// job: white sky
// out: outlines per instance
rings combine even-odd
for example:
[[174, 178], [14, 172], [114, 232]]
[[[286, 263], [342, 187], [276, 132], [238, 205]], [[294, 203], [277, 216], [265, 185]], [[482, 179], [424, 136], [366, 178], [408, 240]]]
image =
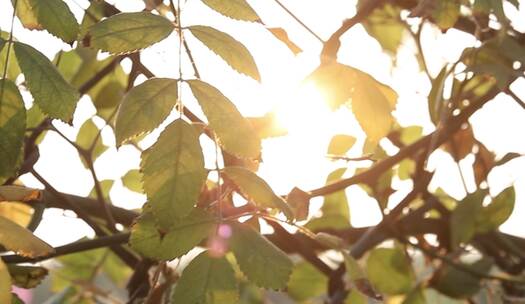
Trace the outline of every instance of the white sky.
[[[329, 140], [334, 134], [341, 133], [357, 136], [361, 141], [350, 152], [350, 156], [359, 156], [364, 135], [348, 109], [329, 113], [315, 91], [299, 89], [301, 80], [317, 66], [321, 44], [302, 28], [271, 0], [249, 0], [267, 26], [285, 28], [293, 41], [305, 51], [296, 57], [281, 43], [259, 25], [230, 20], [212, 11], [197, 0], [189, 0], [184, 7], [182, 25], [204, 24], [213, 26], [230, 34], [247, 46], [257, 62], [262, 78], [261, 84], [235, 72], [192, 37], [187, 37], [203, 79], [217, 87], [236, 104], [241, 112], [248, 116], [258, 116], [277, 108], [279, 116], [291, 122], [289, 136], [268, 140], [263, 143], [263, 163], [258, 174], [266, 179], [277, 193], [286, 194], [295, 186], [307, 190], [322, 186], [328, 173], [347, 164], [329, 161], [324, 157]], [[389, 56], [382, 51], [378, 43], [367, 35], [361, 26], [356, 26], [343, 36], [338, 61], [367, 71], [383, 82], [390, 84], [400, 95], [395, 114], [402, 126], [422, 125], [426, 135], [433, 130], [427, 110], [426, 99], [430, 86], [423, 73], [419, 73], [412, 40], [407, 36], [399, 51], [398, 66], [393, 68]], [[521, 140], [521, 131], [525, 126], [525, 112], [506, 96], [499, 96], [474, 115], [471, 120], [476, 137], [500, 157], [509, 152], [525, 153], [525, 141]], [[35, 168], [59, 190], [86, 196], [93, 186], [90, 175], [83, 167], [74, 149], [55, 134], [49, 133], [41, 146], [41, 158]], [[354, 13], [355, 1], [341, 0], [325, 0], [321, 6], [318, 0], [281, 0], [284, 4], [325, 40], [343, 21]], [[131, 168], [138, 168], [139, 154], [134, 148], [124, 147], [118, 151], [111, 149], [104, 153], [95, 163], [100, 179], [118, 179], [111, 193], [112, 202], [122, 207], [139, 208], [146, 197], [131, 192], [121, 186], [119, 178]], [[525, 215], [525, 160], [517, 159], [493, 171], [488, 178], [494, 195], [512, 183], [516, 185], [517, 198], [514, 214], [502, 227], [503, 231], [525, 237], [525, 228], [520, 221]], [[453, 30], [444, 35], [430, 27], [424, 29], [424, 50], [431, 71], [435, 76], [446, 62], [455, 61], [465, 46], [474, 46], [474, 38]], [[85, 224], [54, 210], [47, 212], [36, 233], [54, 246], [75, 240], [85, 234]], [[177, 39], [174, 33], [166, 40], [144, 51], [142, 57], [149, 68], [160, 77], [178, 77]], [[465, 195], [457, 168], [450, 157], [442, 152], [435, 152], [430, 159], [430, 168], [438, 168], [431, 186], [440, 186], [457, 199]], [[351, 222], [355, 226], [376, 224], [380, 219], [376, 204], [356, 185], [347, 189], [351, 210]], [[67, 50], [68, 46], [45, 32], [32, 32], [23, 28], [17, 19], [14, 29], [15, 38], [23, 42], [30, 43], [51, 58], [62, 48]], [[84, 121], [96, 112], [85, 96], [79, 103], [73, 127], [57, 123], [58, 127], [73, 140]], [[0, 3], [0, 29], [9, 31], [12, 12], [10, 1]], [[141, 0], [110, 1], [123, 11], [135, 11], [144, 8]], [[470, 191], [475, 189], [471, 167], [474, 158], [470, 156], [461, 163]], [[395, 181], [393, 187], [399, 192], [392, 196], [391, 203], [396, 204], [410, 189], [410, 183]], [[510, 7], [506, 7], [518, 29], [525, 30], [525, 10], [517, 11]], [[67, 1], [80, 22], [83, 8], [89, 6], [86, 0]], [[203, 117], [191, 94], [184, 92], [183, 97], [184, 104]], [[114, 143], [112, 132], [105, 128], [103, 139], [106, 144]], [[516, 92], [525, 98], [522, 80], [512, 86]], [[30, 186], [40, 186], [30, 175], [22, 179]], [[184, 62], [185, 76], [192, 77], [191, 68]], [[202, 141], [206, 149], [213, 149], [209, 142]], [[145, 141], [152, 144], [157, 132]], [[208, 167], [212, 167], [213, 158], [207, 158]], [[350, 165], [347, 175], [353, 174], [354, 166]], [[313, 205], [318, 207], [321, 200], [315, 199]]]

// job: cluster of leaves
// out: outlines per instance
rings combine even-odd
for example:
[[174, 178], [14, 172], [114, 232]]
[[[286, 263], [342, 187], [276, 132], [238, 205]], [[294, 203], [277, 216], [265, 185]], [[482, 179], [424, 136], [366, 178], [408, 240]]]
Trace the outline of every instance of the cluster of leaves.
[[[11, 33], [1, 33], [0, 58], [4, 73], [0, 83], [0, 184], [0, 242], [4, 249], [18, 254], [0, 261], [0, 303], [21, 302], [11, 291], [11, 284], [33, 289], [48, 272], [44, 267], [16, 265], [21, 257], [28, 261], [80, 251], [57, 259], [64, 266], [53, 274], [54, 302], [90, 303], [107, 294], [93, 283], [100, 270], [119, 287], [131, 276], [127, 286], [131, 300], [140, 303], [261, 303], [264, 289], [283, 290], [297, 302], [366, 303], [367, 299], [400, 298], [403, 303], [419, 303], [484, 296], [479, 291], [485, 278], [498, 282], [496, 287], [513, 296], [522, 296], [525, 241], [499, 232], [498, 228], [512, 214], [515, 198], [513, 186], [489, 198], [486, 179], [491, 170], [518, 156], [511, 153], [499, 160], [476, 138], [466, 119], [499, 92], [510, 92], [509, 85], [523, 74], [525, 36], [514, 29], [504, 13], [502, 1], [390, 1], [361, 1], [353, 24], [360, 23], [393, 57], [408, 31], [420, 46], [421, 27], [428, 24], [444, 31], [454, 28], [472, 33], [482, 45], [464, 51], [459, 61], [445, 66], [435, 78], [431, 76], [419, 47], [418, 59], [433, 85], [428, 97], [429, 115], [437, 131], [424, 137], [420, 126], [402, 127], [394, 120], [397, 92], [365, 72], [327, 57], [306, 79], [321, 88], [331, 108], [349, 107], [366, 135], [362, 159], [372, 164], [346, 179], [347, 165], [329, 174], [326, 186], [309, 191], [294, 188], [287, 197], [278, 195], [256, 172], [261, 156], [261, 141], [273, 133], [271, 116], [247, 119], [221, 90], [201, 79], [184, 36], [191, 35], [238, 72], [260, 82], [261, 76], [250, 51], [231, 35], [210, 26], [181, 24], [183, 10], [172, 1], [146, 1], [146, 11], [122, 13], [104, 1], [92, 1], [80, 25], [63, 0], [12, 0], [17, 17], [27, 29], [45, 30], [75, 48], [50, 60], [33, 46], [17, 41]], [[82, 205], [82, 199], [58, 192], [31, 167], [38, 158], [38, 145], [46, 131], [57, 132], [77, 150], [86, 168], [92, 173], [95, 185], [88, 201], [97, 208]], [[93, 163], [108, 148], [101, 135], [100, 119], [114, 131], [116, 146], [131, 145], [141, 151], [140, 168], [131, 170], [121, 178], [125, 186], [148, 197], [140, 215], [111, 207], [108, 195], [114, 180], [98, 180]], [[432, 174], [423, 168], [429, 154], [440, 146], [457, 162], [474, 154], [473, 169], [478, 189], [458, 202], [440, 190], [430, 191], [428, 187]], [[56, 250], [32, 234], [42, 216], [42, 203], [71, 209], [95, 230], [99, 243], [84, 240]], [[194, 78], [157, 78], [140, 60], [140, 51], [172, 35], [178, 36], [179, 47], [192, 61]], [[365, 230], [351, 227], [349, 205], [344, 188], [358, 183], [377, 203], [383, 215], [382, 223]], [[202, 0], [211, 10], [238, 21], [240, 28], [247, 22], [266, 26], [245, 0]], [[83, 123], [75, 140], [68, 139], [51, 121], [55, 119], [71, 123], [80, 96], [88, 94], [98, 113]], [[346, 155], [358, 140], [346, 133], [334, 135], [326, 153], [337, 160], [352, 161]], [[387, 212], [394, 178], [413, 181], [413, 191], [399, 204]], [[168, 121], [155, 143], [143, 151], [138, 144], [142, 137], [158, 128], [175, 111], [179, 118]], [[17, 177], [29, 171], [47, 186], [44, 192], [19, 186]], [[218, 157], [214, 168], [205, 168], [205, 153], [201, 141], [207, 138], [215, 143]], [[301, 51], [281, 28], [267, 28], [295, 54]], [[191, 92], [205, 116], [201, 120], [185, 104], [183, 90]], [[320, 195], [325, 198], [319, 213], [309, 215], [309, 200]], [[175, 259], [189, 262], [179, 275], [165, 263]], [[19, 89], [27, 89], [34, 100], [28, 111]], [[382, 147], [389, 140], [400, 151], [390, 156]], [[275, 229], [273, 234], [261, 234], [260, 219]], [[119, 62], [127, 57], [133, 64], [128, 75]], [[243, 198], [244, 205], [233, 204], [234, 193]], [[426, 241], [424, 234], [437, 235], [436, 243]], [[297, 227], [298, 232], [292, 235], [281, 226]], [[416, 31], [408, 25], [407, 19], [418, 20]], [[392, 246], [378, 246], [388, 239], [396, 240]], [[118, 233], [115, 223], [130, 225]], [[99, 51], [110, 54], [106, 59], [98, 60]], [[324, 49], [339, 49], [328, 40]], [[139, 74], [148, 79], [135, 86]], [[127, 246], [110, 240], [129, 240]], [[157, 267], [151, 280], [148, 270]], [[491, 17], [500, 29], [490, 25]], [[366, 253], [366, 261], [358, 261]]]

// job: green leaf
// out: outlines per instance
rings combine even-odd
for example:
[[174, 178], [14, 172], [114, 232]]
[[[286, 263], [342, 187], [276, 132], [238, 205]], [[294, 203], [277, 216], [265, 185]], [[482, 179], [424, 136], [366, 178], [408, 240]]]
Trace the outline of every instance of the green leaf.
[[376, 39], [383, 48], [384, 49], [394, 54], [398, 51], [397, 50], [401, 43], [405, 29], [400, 16], [401, 9], [398, 7], [387, 3], [374, 10], [365, 21], [363, 25], [368, 34]]
[[0, 166], [0, 179], [12, 176], [16, 173], [18, 160], [21, 155], [24, 138], [24, 134], [26, 125], [26, 112], [23, 100], [15, 83], [6, 79], [1, 79], [0, 82]]
[[177, 80], [165, 78], [150, 79], [139, 85], [134, 87], [126, 94], [117, 114], [115, 133], [117, 144], [120, 145], [127, 140], [133, 137], [152, 130], [165, 120], [177, 102], [178, 94]]
[[169, 230], [161, 232], [155, 222], [155, 218], [149, 211], [142, 214], [133, 226], [130, 241], [131, 247], [144, 256], [156, 260], [171, 260], [179, 257], [185, 254], [196, 246], [204, 239], [214, 233], [216, 224], [213, 217], [201, 209], [195, 207], [188, 216], [179, 220], [174, 219], [172, 225]]
[[[114, 184], [114, 180], [110, 179], [107, 179], [99, 181], [101, 190], [104, 200], [109, 201], [110, 201], [110, 192]], [[97, 193], [96, 188], [94, 185], [91, 191], [88, 196], [95, 199], [97, 198]]]
[[174, 29], [174, 25], [166, 18], [147, 12], [136, 12], [132, 13], [121, 13], [110, 17], [92, 26], [84, 37], [83, 40], [84, 45], [105, 51], [115, 54], [120, 54], [131, 53], [147, 47], [159, 42], [169, 36]]
[[465, 197], [452, 212], [450, 220], [451, 242], [453, 248], [458, 246], [462, 243], [468, 242], [474, 235], [476, 231], [476, 219], [482, 208], [483, 199], [485, 196], [485, 191], [479, 191]]
[[340, 134], [336, 134], [338, 135], [333, 136], [329, 144], [327, 152], [328, 154], [337, 155], [342, 155], [346, 154], [347, 151], [350, 150], [355, 143], [356, 142], [356, 138], [352, 136], [348, 135]]
[[460, 5], [459, 1], [455, 0], [443, 0], [437, 1], [431, 16], [434, 18], [435, 22], [441, 29], [445, 30], [450, 28], [454, 26], [460, 15]]
[[397, 248], [377, 248], [370, 252], [367, 262], [367, 275], [373, 286], [377, 288], [380, 292], [391, 295], [402, 294], [407, 292], [411, 289], [414, 278], [412, 268], [403, 251]]
[[260, 234], [248, 226], [237, 223], [232, 223], [233, 232], [231, 239], [231, 248], [235, 256], [241, 270], [247, 277], [252, 282], [260, 287], [276, 289], [281, 289], [285, 287], [288, 281], [293, 268], [293, 264], [288, 256], [277, 247]]
[[300, 262], [294, 266], [293, 270], [288, 283], [287, 290], [288, 294], [296, 301], [304, 301], [314, 297], [321, 296], [327, 292], [327, 288], [328, 278], [316, 268], [307, 262]]
[[445, 101], [443, 97], [443, 92], [445, 81], [449, 73], [446, 65], [441, 70], [437, 77], [432, 81], [432, 87], [428, 97], [428, 107], [430, 115], [431, 121], [437, 126], [440, 121], [444, 106], [445, 106]]
[[[7, 71], [6, 78], [11, 79], [16, 79], [17, 77], [20, 73], [20, 69], [18, 65], [16, 57], [13, 48], [10, 48], [9, 54], [9, 59], [7, 67]], [[6, 47], [8, 42], [7, 39], [8, 39], [10, 35], [8, 32], [0, 31], [0, 36], [4, 41], [5, 42], [3, 50], [1, 48], [0, 51], [0, 62], [3, 69], [4, 65], [7, 61], [6, 62], [7, 52], [8, 48]], [[16, 41], [14, 38], [13, 39]]]
[[134, 169], [132, 169], [127, 172], [121, 179], [124, 186], [130, 190], [138, 193], [142, 193], [143, 192], [143, 188], [142, 184], [143, 176], [140, 170]]
[[[432, 279], [433, 284], [433, 288], [446, 295], [455, 298], [467, 298], [476, 294], [481, 287], [481, 278], [452, 266], [444, 263], [442, 267], [437, 273], [437, 277]], [[470, 264], [461, 264], [461, 265], [470, 269], [473, 271], [486, 274], [490, 269], [493, 263], [488, 259], [482, 259]]]
[[207, 26], [192, 26], [188, 28], [194, 36], [213, 52], [219, 56], [235, 70], [252, 78], [260, 82], [260, 75], [256, 64], [251, 54], [245, 46], [228, 34]]
[[11, 303], [12, 298], [11, 293], [11, 279], [8, 271], [7, 268], [2, 259], [0, 259], [0, 303]]
[[8, 269], [12, 280], [12, 284], [22, 288], [29, 289], [38, 286], [47, 275], [49, 271], [45, 268], [36, 266], [8, 265]]
[[[322, 217], [312, 220], [309, 224], [314, 226], [315, 230], [322, 228], [331, 228], [338, 229], [350, 227], [350, 213], [348, 201], [345, 190], [341, 190], [324, 196], [323, 206], [321, 207]], [[342, 178], [347, 168], [339, 168], [329, 174], [326, 180], [326, 185]], [[328, 219], [323, 221], [323, 218]]]
[[5, 44], [6, 44], [6, 40], [5, 40], [0, 37], [0, 52], [2, 51]]
[[79, 96], [78, 92], [66, 81], [47, 57], [32, 47], [23, 43], [15, 42], [14, 49], [21, 69], [24, 74], [27, 86], [33, 97], [35, 102], [44, 113], [52, 117], [66, 121], [70, 120], [76, 107]]
[[[94, 143], [94, 147], [92, 151], [91, 156], [93, 161], [97, 159], [100, 155], [109, 148], [103, 144], [102, 137], [99, 133], [100, 131], [98, 127], [95, 124], [92, 119], [87, 119], [81, 127], [77, 135], [75, 142], [81, 147], [86, 150], [90, 149], [92, 144]], [[82, 157], [83, 164], [87, 167], [84, 159]]]
[[361, 266], [360, 266], [355, 258], [345, 251], [343, 251], [344, 262], [346, 269], [346, 273], [350, 280], [358, 291], [363, 294], [371, 298], [378, 300], [382, 300], [382, 296], [375, 291]]
[[290, 220], [294, 218], [293, 212], [284, 199], [274, 193], [270, 186], [264, 180], [248, 169], [241, 167], [227, 167], [222, 170], [223, 174], [235, 184], [246, 198], [259, 206], [269, 208], [276, 208], [282, 211], [286, 216]]
[[352, 289], [346, 298], [344, 304], [367, 304], [369, 303], [368, 298], [357, 290], [356, 289]]
[[364, 131], [367, 135], [369, 141], [377, 142], [389, 132], [394, 120], [391, 114], [396, 104], [397, 94], [389, 87], [376, 81], [373, 77], [355, 68], [337, 63], [322, 65], [307, 77], [306, 81], [313, 81], [317, 86], [323, 90], [325, 98], [331, 108], [336, 109], [342, 105], [351, 101], [352, 110], [357, 120]]
[[512, 213], [514, 208], [515, 202], [515, 192], [514, 187], [508, 187], [495, 197], [491, 203], [487, 206], [483, 208], [478, 216], [476, 226], [476, 230], [482, 233], [490, 231], [496, 229], [508, 219]]
[[32, 234], [32, 232], [18, 225], [2, 216], [0, 216], [0, 244], [6, 248], [19, 254], [25, 256], [32, 258], [49, 255], [54, 252], [54, 249], [46, 243]]
[[[23, 15], [22, 19], [24, 25], [30, 29], [38, 29], [43, 28], [53, 35], [61, 39], [67, 43], [72, 44], [77, 38], [79, 27], [74, 15], [64, 1], [60, 0], [18, 0], [18, 6], [24, 8], [24, 10], [17, 12], [19, 16]], [[34, 21], [37, 21], [38, 25], [34, 26]]]
[[196, 203], [207, 177], [207, 173], [204, 167], [204, 159], [199, 140], [199, 135], [193, 126], [180, 119], [170, 124], [161, 134], [157, 142], [142, 154], [141, 168], [144, 175], [143, 186], [153, 213], [161, 228], [169, 229], [177, 218], [181, 218], [187, 215]]
[[402, 304], [426, 304], [427, 302], [425, 295], [422, 288], [419, 286], [410, 291], [407, 295], [405, 299], [403, 300]]
[[225, 16], [229, 17], [233, 19], [245, 21], [261, 21], [257, 14], [245, 0], [231, 0], [227, 1], [221, 0], [202, 0], [205, 4], [214, 10]]
[[234, 104], [217, 89], [209, 84], [198, 80], [190, 80], [188, 82], [192, 91], [208, 120], [209, 125], [216, 134], [219, 144], [228, 152], [240, 157], [251, 158], [258, 158], [260, 154], [261, 146], [260, 140], [249, 123], [241, 114], [237, 109]]
[[175, 287], [172, 297], [173, 303], [197, 304], [208, 304], [237, 303], [239, 296], [238, 286], [233, 269], [225, 257], [217, 258], [211, 257], [209, 253], [206, 251], [200, 254], [190, 262], [183, 272]]

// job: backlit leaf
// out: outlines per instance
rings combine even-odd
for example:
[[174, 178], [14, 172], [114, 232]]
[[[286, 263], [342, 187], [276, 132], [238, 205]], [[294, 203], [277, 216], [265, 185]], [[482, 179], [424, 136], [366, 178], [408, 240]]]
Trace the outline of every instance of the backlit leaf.
[[176, 120], [167, 127], [161, 134], [157, 142], [142, 154], [141, 168], [144, 175], [143, 186], [153, 213], [162, 229], [169, 229], [177, 218], [181, 218], [187, 215], [196, 203], [206, 179], [207, 173], [204, 167], [204, 159], [199, 140], [199, 135], [193, 126], [182, 120]]
[[426, 304], [427, 302], [425, 295], [422, 288], [418, 286], [410, 291], [407, 295], [402, 304]]
[[214, 219], [206, 212], [198, 208], [194, 208], [192, 212], [186, 217], [179, 220], [174, 219], [172, 226], [161, 234], [152, 214], [148, 212], [144, 213], [133, 226], [130, 241], [130, 246], [146, 257], [157, 260], [171, 260], [181, 256], [196, 246], [204, 239], [213, 233], [216, 225]]
[[14, 49], [21, 69], [24, 74], [27, 86], [33, 97], [35, 102], [43, 112], [53, 118], [57, 118], [66, 121], [70, 120], [76, 107], [79, 96], [78, 92], [66, 81], [47, 57], [32, 47], [23, 43], [15, 42]]
[[166, 38], [174, 29], [174, 25], [166, 18], [147, 12], [135, 12], [131, 13], [121, 13], [110, 17], [92, 26], [84, 37], [83, 40], [84, 45], [105, 51], [115, 54], [131, 53], [152, 45]]
[[297, 46], [294, 42], [290, 40], [286, 31], [282, 28], [267, 28], [268, 31], [272, 33], [275, 37], [285, 44], [292, 52], [295, 56], [296, 55], [302, 52], [302, 49]]
[[79, 26], [72, 12], [63, 0], [18, 0], [18, 6], [24, 10], [17, 12], [24, 25], [30, 29], [45, 29], [50, 33], [68, 43], [73, 43], [77, 38]]
[[275, 289], [281, 289], [285, 287], [292, 271], [293, 263], [287, 255], [261, 235], [250, 227], [237, 223], [232, 223], [233, 233], [231, 239], [231, 248], [235, 256], [241, 270], [250, 281], [261, 287]]
[[0, 244], [4, 246], [4, 247], [21, 255], [33, 258], [36, 257], [49, 255], [54, 252], [54, 249], [46, 243], [35, 236], [28, 230], [1, 216], [0, 217]]
[[326, 101], [332, 109], [336, 109], [342, 105], [351, 101], [352, 110], [358, 122], [367, 135], [369, 141], [377, 142], [390, 131], [393, 121], [391, 113], [395, 107], [397, 98], [397, 94], [389, 87], [376, 81], [373, 77], [355, 68], [337, 63], [323, 65], [314, 71], [305, 81], [313, 81], [323, 91]]
[[411, 288], [413, 279], [413, 274], [410, 263], [402, 250], [395, 248], [377, 248], [371, 251], [367, 261], [367, 275], [373, 286], [383, 293], [391, 295], [402, 294], [408, 292]]
[[25, 227], [30, 223], [33, 213], [33, 208], [27, 204], [18, 202], [2, 202], [0, 205], [0, 216], [7, 218], [19, 225]]
[[16, 14], [23, 26], [28, 29], [33, 30], [42, 30], [43, 28], [38, 20], [34, 10], [31, 8], [33, 0], [11, 0], [13, 7], [16, 2]]
[[394, 54], [396, 53], [399, 46], [400, 46], [405, 28], [401, 19], [400, 14], [401, 9], [398, 7], [391, 4], [384, 4], [373, 11], [363, 23], [365, 30], [380, 43], [383, 48], [384, 49]]
[[382, 296], [375, 291], [371, 283], [367, 277], [364, 271], [355, 258], [347, 252], [343, 251], [344, 261], [346, 268], [346, 272], [349, 279], [355, 287], [360, 293], [377, 300], [382, 300]]
[[492, 230], [496, 229], [508, 219], [512, 213], [514, 209], [515, 201], [515, 192], [514, 187], [509, 187], [496, 196], [489, 205], [483, 208], [478, 216], [477, 221], [476, 230], [483, 233]]
[[428, 107], [431, 119], [433, 123], [437, 126], [440, 121], [442, 115], [444, 115], [443, 110], [445, 105], [445, 101], [443, 97], [443, 91], [446, 79], [449, 74], [446, 66], [441, 69], [441, 70], [437, 77], [432, 81], [432, 87], [428, 97]]
[[41, 281], [47, 276], [48, 272], [47, 268], [33, 266], [13, 265], [9, 265], [8, 268], [13, 284], [19, 287], [28, 289], [33, 288], [40, 284]]
[[[81, 147], [86, 150], [90, 149], [94, 143], [93, 149], [91, 155], [93, 161], [97, 159], [100, 155], [109, 148], [103, 144], [102, 137], [99, 133], [100, 131], [98, 127], [95, 124], [92, 119], [87, 119], [81, 127], [77, 135], [75, 142]], [[86, 166], [84, 158], [82, 160], [85, 166]]]
[[15, 83], [3, 78], [0, 82], [0, 168], [0, 183], [2, 178], [13, 176], [17, 169], [18, 160], [22, 151], [22, 147], [24, 139], [24, 133], [26, 125], [26, 112], [23, 100]]
[[248, 169], [241, 167], [227, 167], [222, 170], [222, 173], [236, 185], [244, 196], [254, 203], [262, 207], [269, 208], [276, 208], [281, 210], [289, 220], [294, 218], [293, 212], [284, 199], [274, 193], [270, 186], [264, 180]]
[[192, 26], [188, 28], [194, 36], [213, 52], [219, 56], [235, 70], [252, 78], [260, 82], [260, 75], [256, 64], [252, 56], [246, 47], [228, 34], [207, 26]]
[[160, 124], [169, 114], [177, 102], [178, 96], [177, 80], [165, 78], [150, 79], [139, 85], [134, 87], [126, 94], [117, 114], [115, 131], [116, 139], [118, 145], [133, 137], [152, 130]]
[[198, 80], [190, 80], [188, 82], [192, 91], [208, 120], [209, 125], [216, 135], [219, 143], [226, 151], [235, 155], [247, 158], [258, 158], [260, 154], [261, 146], [260, 140], [255, 133], [252, 127], [236, 108], [234, 104], [217, 89], [209, 84]]
[[0, 303], [11, 303], [12, 298], [11, 293], [11, 279], [7, 268], [2, 259], [0, 259]]
[[450, 220], [451, 242], [453, 247], [458, 247], [461, 243], [468, 242], [473, 237], [476, 231], [476, 218], [482, 208], [483, 199], [485, 196], [485, 192], [481, 190], [477, 192], [466, 196], [457, 206], [452, 212]]
[[[18, 64], [14, 50], [15, 49], [11, 47], [9, 51], [9, 59], [7, 67], [7, 71], [6, 78], [11, 79], [16, 79], [20, 72], [20, 68]], [[7, 44], [7, 40], [10, 35], [8, 32], [0, 31], [0, 37], [5, 41], [3, 49], [0, 49], [0, 61], [3, 67], [6, 62], [7, 58], [7, 51], [8, 49]], [[13, 40], [16, 41], [16, 40], [13, 36]]]
[[26, 187], [22, 186], [10, 185], [0, 186], [0, 201], [13, 201], [28, 202], [32, 200], [39, 200], [42, 194], [40, 190]]
[[238, 20], [249, 21], [259, 21], [260, 19], [257, 14], [245, 0], [231, 0], [227, 1], [221, 0], [202, 0], [205, 4], [214, 10], [225, 16]]
[[130, 190], [135, 192], [142, 193], [143, 189], [142, 182], [143, 177], [141, 171], [136, 169], [132, 169], [127, 172], [121, 179], [124, 186]]
[[295, 301], [303, 301], [325, 294], [327, 291], [328, 278], [316, 268], [307, 262], [300, 262], [294, 266], [293, 270], [288, 283], [287, 292]]
[[450, 28], [454, 26], [459, 17], [460, 13], [460, 5], [459, 1], [453, 0], [440, 0], [442, 1], [437, 1], [432, 16], [434, 18], [435, 22], [441, 29], [445, 30]]
[[333, 136], [329, 144], [328, 149], [328, 154], [337, 155], [343, 155], [355, 144], [356, 140], [356, 138], [352, 136], [348, 135], [340, 134], [336, 134], [338, 135]]
[[183, 272], [175, 287], [172, 297], [173, 303], [198, 304], [208, 304], [237, 303], [239, 296], [238, 287], [234, 272], [230, 264], [225, 257], [216, 258], [211, 256], [206, 250], [200, 254], [190, 262]]

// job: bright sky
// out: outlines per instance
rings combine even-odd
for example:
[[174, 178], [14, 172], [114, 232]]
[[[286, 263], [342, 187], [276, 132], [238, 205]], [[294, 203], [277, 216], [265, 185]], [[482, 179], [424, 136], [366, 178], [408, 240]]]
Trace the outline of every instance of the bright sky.
[[[197, 41], [187, 37], [203, 79], [217, 87], [236, 104], [245, 116], [259, 116], [275, 109], [289, 130], [288, 136], [267, 140], [263, 143], [263, 163], [258, 174], [266, 179], [277, 193], [286, 194], [295, 186], [307, 190], [322, 186], [328, 173], [337, 168], [347, 166], [345, 162], [332, 162], [325, 158], [328, 142], [333, 135], [340, 133], [356, 136], [361, 140], [350, 152], [349, 156], [360, 156], [364, 134], [350, 112], [344, 109], [330, 113], [315, 87], [301, 85], [301, 80], [317, 66], [321, 44], [300, 26], [271, 0], [249, 0], [267, 26], [286, 28], [291, 39], [305, 51], [296, 57], [282, 44], [258, 24], [238, 23], [217, 14], [197, 0], [188, 0], [184, 6], [182, 25], [204, 24], [214, 26], [230, 34], [247, 46], [257, 62], [262, 78], [261, 84], [235, 72]], [[399, 94], [398, 105], [394, 113], [402, 126], [422, 125], [425, 135], [433, 131], [426, 105], [426, 98], [431, 84], [419, 70], [414, 54], [415, 47], [410, 37], [406, 37], [399, 51], [397, 66], [393, 66], [389, 55], [383, 53], [378, 43], [369, 37], [361, 26], [357, 26], [344, 35], [338, 60], [372, 74], [379, 80], [392, 86]], [[523, 130], [525, 126], [525, 112], [506, 96], [500, 96], [488, 104], [471, 119], [476, 137], [500, 157], [509, 152], [525, 153], [525, 144], [517, 130]], [[55, 134], [49, 133], [41, 146], [41, 158], [35, 168], [59, 190], [86, 196], [94, 186], [90, 176], [83, 167], [74, 149]], [[281, 0], [285, 5], [324, 39], [340, 26], [341, 22], [355, 13], [355, 1], [341, 0], [315, 0]], [[144, 196], [133, 193], [121, 186], [119, 178], [131, 168], [138, 168], [139, 154], [134, 148], [124, 147], [117, 151], [111, 148], [94, 163], [101, 179], [117, 179], [110, 196], [117, 206], [137, 209], [145, 200]], [[495, 169], [488, 178], [494, 195], [512, 183], [516, 184], [517, 200], [514, 214], [502, 227], [503, 231], [525, 237], [525, 229], [520, 221], [525, 215], [525, 159], [516, 159], [504, 166]], [[427, 26], [423, 32], [425, 53], [431, 71], [435, 76], [444, 64], [456, 60], [464, 47], [474, 46], [474, 38], [451, 29], [446, 35]], [[61, 211], [52, 210], [46, 213], [42, 224], [35, 233], [54, 246], [72, 241], [84, 235], [86, 231], [84, 224], [71, 217], [64, 218]], [[142, 57], [146, 65], [158, 76], [176, 78], [178, 69], [177, 50], [177, 39], [174, 33], [166, 40], [144, 51]], [[457, 168], [450, 157], [441, 151], [430, 156], [429, 168], [438, 168], [431, 186], [443, 188], [457, 199], [465, 195]], [[375, 204], [357, 185], [346, 189], [350, 204], [352, 224], [357, 227], [376, 223], [381, 219]], [[31, 44], [51, 58], [61, 49], [69, 47], [45, 32], [32, 32], [23, 28], [19, 22], [15, 20], [14, 33], [17, 39]], [[96, 112], [86, 96], [79, 103], [73, 127], [55, 124], [73, 140], [84, 121]], [[0, 29], [9, 31], [12, 12], [10, 1], [0, 3]], [[124, 12], [144, 9], [142, 0], [117, 0], [111, 2]], [[393, 186], [398, 192], [392, 195], [391, 204], [397, 203], [410, 189], [410, 183], [395, 180]], [[470, 192], [475, 189], [471, 167], [474, 158], [469, 156], [461, 163]], [[517, 11], [510, 6], [506, 8], [518, 29], [525, 30], [525, 10]], [[83, 9], [89, 5], [87, 0], [66, 0], [80, 22]], [[203, 117], [191, 94], [183, 92], [183, 102], [193, 111]], [[104, 143], [114, 144], [113, 132], [106, 128], [103, 133]], [[22, 180], [29, 186], [42, 187], [33, 177], [25, 175]], [[151, 144], [158, 135], [158, 130], [145, 140], [144, 146]], [[524, 82], [514, 83], [514, 90], [525, 99], [525, 91], [517, 89]], [[211, 143], [203, 140], [204, 149], [214, 149]], [[353, 174], [356, 165], [350, 164], [347, 175]], [[206, 166], [213, 167], [212, 152]], [[191, 73], [188, 62], [183, 62], [183, 68]], [[316, 199], [312, 210], [319, 207], [320, 200]], [[129, 68], [129, 62], [123, 62], [125, 68]]]

